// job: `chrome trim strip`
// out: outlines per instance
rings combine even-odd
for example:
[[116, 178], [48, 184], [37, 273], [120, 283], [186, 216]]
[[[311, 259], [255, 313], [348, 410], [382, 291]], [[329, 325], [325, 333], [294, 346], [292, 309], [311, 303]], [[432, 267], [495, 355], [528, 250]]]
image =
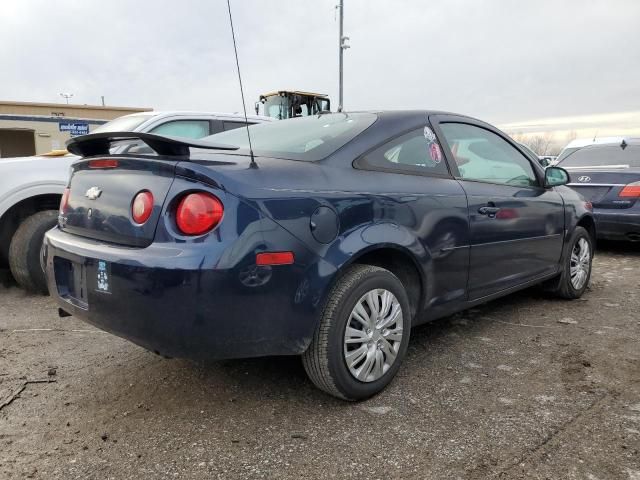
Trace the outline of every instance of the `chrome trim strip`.
[[626, 186], [626, 184], [614, 184], [594, 183], [588, 183], [584, 182], [586, 183], [569, 183], [565, 185], [570, 186], [575, 186], [579, 187], [581, 186], [586, 187], [590, 186], [599, 187], [607, 187], [622, 186]]
[[[596, 170], [619, 169], [628, 169], [631, 167], [627, 164], [621, 164], [617, 165], [610, 165], [588, 166], [572, 166], [562, 167], [569, 171], [576, 170]], [[562, 165], [557, 165], [560, 166]]]

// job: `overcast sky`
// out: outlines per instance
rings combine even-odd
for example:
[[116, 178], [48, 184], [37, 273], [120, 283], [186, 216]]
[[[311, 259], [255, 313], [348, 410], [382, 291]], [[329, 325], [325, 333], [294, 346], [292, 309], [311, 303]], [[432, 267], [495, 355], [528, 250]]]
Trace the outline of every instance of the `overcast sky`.
[[[345, 0], [345, 34], [351, 37], [351, 48], [345, 52], [345, 109], [434, 108], [468, 114], [496, 123], [524, 121], [536, 118], [640, 110], [640, 0], [589, 1], [585, 0], [438, 0]], [[0, 100], [59, 102], [61, 91], [74, 93], [73, 103], [99, 104], [102, 94], [109, 105], [236, 112], [241, 109], [226, 0], [0, 0]], [[328, 93], [337, 106], [337, 50], [338, 24], [334, 17], [335, 0], [231, 0], [247, 105], [251, 109], [259, 94], [275, 89], [292, 88]]]

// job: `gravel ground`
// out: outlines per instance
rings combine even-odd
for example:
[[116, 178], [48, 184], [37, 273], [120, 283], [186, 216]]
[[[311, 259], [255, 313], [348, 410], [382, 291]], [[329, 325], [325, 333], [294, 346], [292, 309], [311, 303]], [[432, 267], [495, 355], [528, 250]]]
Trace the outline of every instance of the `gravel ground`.
[[121, 339], [99, 331], [73, 318], [58, 318], [51, 299], [28, 295], [14, 287], [0, 288], [0, 420], [0, 478], [118, 478], [360, 478], [481, 479], [500, 478], [640, 480], [640, 247], [606, 245], [596, 258], [591, 287], [583, 299], [570, 302], [551, 299], [535, 290], [528, 290], [413, 330], [407, 359], [398, 377], [382, 395], [358, 404], [345, 403], [322, 394], [309, 383], [298, 358], [265, 358], [200, 365], [181, 360], [166, 360]]

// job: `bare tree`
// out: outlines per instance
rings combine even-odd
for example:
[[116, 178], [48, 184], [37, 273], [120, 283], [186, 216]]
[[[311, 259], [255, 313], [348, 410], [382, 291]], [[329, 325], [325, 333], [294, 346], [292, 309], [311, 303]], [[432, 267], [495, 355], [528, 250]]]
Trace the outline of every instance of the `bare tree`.
[[551, 154], [551, 150], [553, 141], [553, 132], [545, 132], [544, 134], [534, 135], [529, 137], [525, 143], [538, 155], [547, 155]]
[[529, 145], [528, 144], [528, 140], [526, 135], [521, 132], [516, 132], [511, 135], [511, 136], [515, 141], [521, 144]]
[[[559, 141], [554, 132], [548, 132], [536, 134], [528, 134], [521, 132], [515, 132], [510, 135], [515, 141], [528, 147], [535, 153], [540, 156], [554, 156], [558, 155], [564, 146], [562, 140]], [[577, 135], [575, 131], [571, 131], [567, 138], [574, 139]]]

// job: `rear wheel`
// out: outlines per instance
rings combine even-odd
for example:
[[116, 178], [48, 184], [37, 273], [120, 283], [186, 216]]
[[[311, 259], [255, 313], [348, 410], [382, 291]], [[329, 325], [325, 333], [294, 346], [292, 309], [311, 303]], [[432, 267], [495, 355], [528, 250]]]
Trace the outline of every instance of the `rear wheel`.
[[40, 262], [40, 253], [45, 233], [56, 225], [58, 213], [56, 210], [45, 210], [37, 213], [23, 220], [13, 236], [9, 248], [9, 262], [11, 273], [18, 284], [25, 289], [35, 293], [48, 294], [46, 278]]
[[567, 244], [565, 253], [563, 256], [563, 269], [562, 273], [551, 290], [556, 295], [562, 298], [571, 299], [575, 299], [581, 297], [586, 290], [589, 284], [592, 267], [592, 261], [594, 252], [592, 239], [587, 230], [582, 227], [576, 227], [570, 240]]
[[395, 376], [406, 353], [410, 332], [410, 312], [407, 294], [400, 280], [389, 271], [375, 266], [355, 265], [345, 272], [330, 292], [321, 319], [310, 346], [303, 356], [303, 363], [307, 373], [316, 386], [330, 394], [346, 400], [360, 400], [380, 392]]

